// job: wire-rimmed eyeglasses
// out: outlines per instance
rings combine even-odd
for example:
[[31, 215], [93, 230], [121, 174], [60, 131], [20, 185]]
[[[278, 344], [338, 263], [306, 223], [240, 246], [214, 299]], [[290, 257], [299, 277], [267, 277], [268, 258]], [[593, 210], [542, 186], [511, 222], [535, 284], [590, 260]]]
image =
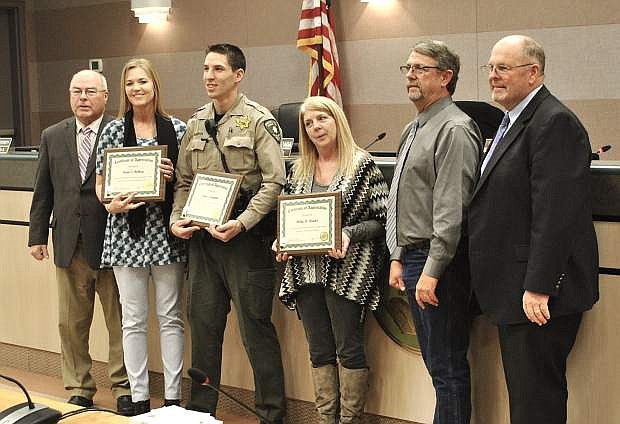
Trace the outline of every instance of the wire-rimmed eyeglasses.
[[490, 73], [494, 71], [499, 75], [505, 75], [510, 71], [514, 69], [534, 65], [534, 63], [511, 66], [500, 64], [496, 65], [488, 64], [480, 66], [480, 69], [484, 72]]
[[69, 91], [70, 95], [74, 97], [80, 97], [83, 93], [88, 97], [93, 97], [98, 94], [96, 93], [102, 92], [106, 92], [106, 90], [98, 90], [95, 88], [88, 88], [83, 90], [78, 88], [71, 88]]
[[436, 66], [430, 66], [412, 65], [406, 64], [408, 65], [403, 65], [399, 67], [400, 70], [402, 74], [406, 75], [410, 72], [417, 76], [427, 73], [430, 69], [441, 69], [440, 67]]

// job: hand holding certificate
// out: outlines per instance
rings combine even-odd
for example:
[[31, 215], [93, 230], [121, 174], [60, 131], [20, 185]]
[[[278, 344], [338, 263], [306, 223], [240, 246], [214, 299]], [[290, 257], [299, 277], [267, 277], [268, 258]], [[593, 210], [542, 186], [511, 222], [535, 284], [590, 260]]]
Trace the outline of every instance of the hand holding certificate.
[[123, 148], [106, 149], [104, 153], [103, 174], [104, 180], [102, 198], [104, 203], [109, 203], [117, 196], [123, 194], [133, 194], [133, 201], [138, 202], [142, 201], [159, 202], [165, 199], [165, 182], [160, 169], [160, 163], [167, 154], [167, 145], [159, 146], [146, 146]]
[[197, 225], [205, 227], [211, 224], [221, 225], [227, 222], [230, 216], [236, 200], [243, 176], [233, 174], [214, 172], [196, 174], [193, 182], [185, 205], [181, 214], [181, 218], [189, 218]]
[[302, 195], [289, 195], [279, 196], [278, 203], [278, 229], [277, 238], [278, 252], [297, 255], [327, 254], [334, 249], [341, 249], [342, 240], [341, 219], [341, 192], [327, 192]]

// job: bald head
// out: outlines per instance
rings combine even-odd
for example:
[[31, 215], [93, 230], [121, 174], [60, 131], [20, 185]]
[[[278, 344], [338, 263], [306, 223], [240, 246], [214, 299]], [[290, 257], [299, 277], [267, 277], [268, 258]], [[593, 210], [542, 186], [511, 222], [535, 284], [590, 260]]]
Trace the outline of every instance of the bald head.
[[520, 58], [524, 60], [524, 63], [535, 63], [539, 65], [540, 73], [544, 75], [545, 65], [545, 56], [544, 49], [541, 44], [531, 37], [523, 35], [511, 35], [501, 39], [495, 44], [494, 48], [503, 45], [512, 48], [515, 52], [519, 52], [521, 56]]
[[107, 81], [103, 74], [92, 70], [82, 70], [73, 75], [71, 81], [71, 85], [78, 76], [80, 78], [85, 77], [91, 79], [98, 79], [100, 83], [100, 87], [99, 89], [107, 91], [108, 87], [107, 86]]
[[512, 35], [503, 38], [496, 43], [492, 49], [488, 64], [490, 65], [489, 82], [493, 100], [502, 105], [505, 109], [510, 110], [516, 106], [534, 90], [544, 83], [544, 66], [545, 62], [544, 51], [541, 45], [532, 38], [521, 35]]
[[106, 78], [100, 73], [90, 70], [83, 70], [78, 72], [72, 77], [69, 88], [71, 108], [76, 118], [84, 125], [88, 125], [103, 115], [108, 97]]

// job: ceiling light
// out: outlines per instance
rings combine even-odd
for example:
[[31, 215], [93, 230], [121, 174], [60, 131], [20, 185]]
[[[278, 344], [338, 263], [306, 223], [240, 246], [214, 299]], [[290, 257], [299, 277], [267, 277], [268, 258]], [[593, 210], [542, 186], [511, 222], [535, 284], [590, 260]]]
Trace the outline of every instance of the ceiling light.
[[169, 11], [171, 7], [171, 0], [131, 0], [131, 10], [133, 10], [135, 15], [138, 19], [139, 23], [156, 23], [165, 22], [167, 19]]

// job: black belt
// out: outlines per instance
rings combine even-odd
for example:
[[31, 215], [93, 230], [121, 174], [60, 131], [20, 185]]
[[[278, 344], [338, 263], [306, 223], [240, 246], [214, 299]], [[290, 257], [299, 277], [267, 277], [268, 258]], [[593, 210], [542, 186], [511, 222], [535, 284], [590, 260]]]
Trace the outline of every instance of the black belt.
[[421, 240], [402, 247], [406, 251], [415, 250], [426, 249], [430, 248], [430, 240], [426, 239], [427, 240]]

